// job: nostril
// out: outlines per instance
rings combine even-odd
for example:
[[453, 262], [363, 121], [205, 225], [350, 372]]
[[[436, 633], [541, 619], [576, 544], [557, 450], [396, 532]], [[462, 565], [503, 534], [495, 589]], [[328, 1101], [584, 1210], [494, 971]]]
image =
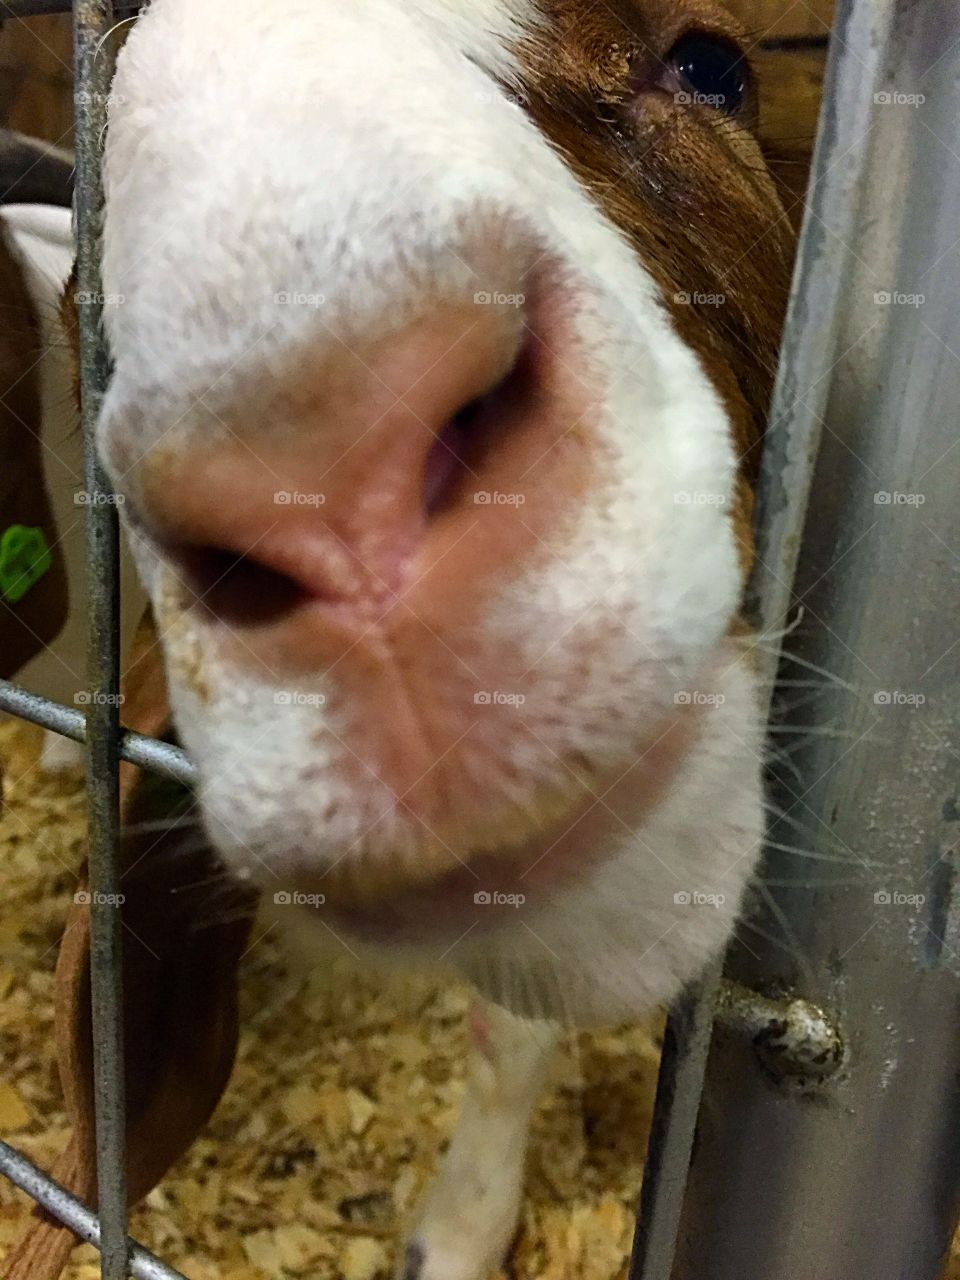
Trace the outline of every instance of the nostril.
[[470, 481], [480, 482], [484, 460], [507, 431], [514, 416], [528, 406], [535, 391], [535, 365], [532, 348], [529, 344], [522, 348], [508, 373], [492, 390], [467, 402], [439, 433], [427, 456], [423, 486], [423, 506], [429, 518], [454, 505]]
[[484, 398], [477, 398], [469, 403], [455, 415], [439, 434], [431, 448], [425, 467], [423, 502], [426, 516], [432, 516], [451, 503], [467, 466], [466, 458], [477, 421], [482, 416]]
[[309, 598], [305, 589], [291, 577], [255, 560], [225, 548], [188, 546], [179, 548], [176, 554], [181, 579], [189, 594], [189, 605], [203, 608], [227, 624], [239, 627], [253, 627], [281, 620]]

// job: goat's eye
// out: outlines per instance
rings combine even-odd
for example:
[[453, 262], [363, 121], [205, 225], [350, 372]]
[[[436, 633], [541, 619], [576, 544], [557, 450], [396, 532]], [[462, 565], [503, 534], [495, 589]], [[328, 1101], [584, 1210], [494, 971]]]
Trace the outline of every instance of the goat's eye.
[[745, 102], [749, 86], [749, 69], [744, 54], [731, 40], [702, 33], [692, 33], [684, 36], [674, 45], [667, 57], [667, 62], [674, 70], [694, 103], [714, 107], [731, 115], [738, 114]]

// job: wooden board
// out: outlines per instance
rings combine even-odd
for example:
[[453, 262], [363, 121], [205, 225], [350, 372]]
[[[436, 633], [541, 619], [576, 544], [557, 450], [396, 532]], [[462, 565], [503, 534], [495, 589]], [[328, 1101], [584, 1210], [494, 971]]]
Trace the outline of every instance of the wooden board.
[[755, 38], [820, 35], [830, 30], [834, 8], [834, 0], [726, 0], [727, 5], [754, 34]]
[[0, 124], [67, 146], [71, 145], [73, 128], [72, 59], [72, 36], [70, 16], [54, 16], [23, 21], [13, 20], [5, 22], [0, 30]]

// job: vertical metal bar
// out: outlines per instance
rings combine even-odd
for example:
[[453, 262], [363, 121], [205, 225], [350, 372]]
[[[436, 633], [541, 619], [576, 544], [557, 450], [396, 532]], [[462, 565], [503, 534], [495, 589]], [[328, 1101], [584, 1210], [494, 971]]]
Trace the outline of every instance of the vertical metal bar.
[[699, 984], [675, 1003], [667, 1020], [654, 1111], [648, 1143], [640, 1207], [629, 1272], [631, 1280], [646, 1280], [653, 1277], [668, 1277], [672, 1266], [683, 1199], [721, 975], [721, 960], [713, 962]]
[[[810, 191], [765, 444], [764, 462], [758, 493], [756, 528], [757, 562], [748, 593], [747, 612], [760, 631], [774, 638], [784, 631], [793, 599], [792, 587], [820, 443], [829, 378], [821, 377], [834, 361], [845, 280], [843, 269], [849, 250], [833, 228], [854, 229], [867, 160], [869, 129], [874, 103], [862, 91], [862, 80], [872, 81], [885, 41], [874, 44], [857, 35], [864, 47], [856, 76], [850, 76], [846, 28], [840, 17], [831, 44]], [[695, 991], [678, 1003], [668, 1020], [664, 1054], [648, 1151], [630, 1273], [631, 1280], [669, 1280], [673, 1272], [686, 1181], [704, 1083], [723, 962], [719, 957], [707, 970]], [[756, 656], [769, 703], [778, 663], [779, 645], [772, 639]], [[874, 23], [884, 31], [890, 20], [890, 5], [873, 6]]]
[[[821, 442], [833, 368], [844, 353], [840, 335], [852, 244], [858, 241], [863, 189], [872, 181], [893, 185], [897, 180], [893, 155], [881, 160], [876, 172], [869, 169], [876, 112], [873, 88], [883, 78], [896, 5], [889, 0], [876, 0], [853, 7], [849, 0], [839, 0], [824, 79], [819, 125], [803, 224], [768, 426], [765, 434], [763, 463], [756, 514], [756, 562], [748, 590], [747, 612], [760, 629], [779, 634], [786, 624], [795, 598], [793, 587]], [[778, 649], [771, 645], [758, 655], [761, 671], [770, 687], [778, 669]]]
[[[843, 0], [839, 10], [834, 74], [828, 84], [816, 180], [847, 195], [832, 215], [815, 188], [816, 224], [808, 225], [802, 305], [793, 312], [806, 328], [787, 345], [790, 379], [781, 382], [782, 410], [798, 421], [821, 409], [826, 423], [794, 593], [807, 613], [788, 650], [825, 677], [818, 698], [795, 725], [790, 771], [778, 768], [773, 796], [780, 812], [765, 860], [771, 916], [750, 947], [732, 949], [727, 973], [755, 989], [798, 992], [840, 1016], [847, 1060], [827, 1082], [775, 1080], [743, 1036], [718, 1030], [712, 1047], [673, 1280], [823, 1280], [938, 1280], [960, 1206], [960, 912], [956, 890], [960, 803], [960, 450], [957, 433], [960, 375], [957, 121], [960, 117], [960, 10], [954, 1]], [[791, 500], [788, 473], [780, 502]]]
[[102, 293], [100, 266], [102, 205], [101, 152], [113, 66], [108, 32], [114, 23], [110, 0], [75, 0], [74, 17], [76, 104], [76, 199], [81, 383], [87, 501], [88, 678], [87, 765], [91, 915], [91, 958], [98, 1192], [103, 1277], [107, 1280], [125, 1280], [129, 1267], [126, 1179], [122, 1004], [122, 936], [119, 859], [119, 560], [117, 510], [110, 498], [111, 488], [96, 453], [94, 432], [109, 374], [109, 357], [102, 328]]

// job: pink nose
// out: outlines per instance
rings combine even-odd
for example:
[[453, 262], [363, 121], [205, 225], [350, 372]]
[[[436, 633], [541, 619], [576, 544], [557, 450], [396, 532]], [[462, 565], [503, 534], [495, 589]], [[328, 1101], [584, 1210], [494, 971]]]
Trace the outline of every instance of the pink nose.
[[[336, 656], [404, 605], [443, 624], [444, 609], [515, 556], [519, 546], [518, 518], [537, 519], [526, 505], [544, 475], [538, 461], [568, 429], [567, 415], [558, 415], [542, 348], [525, 338], [522, 316], [499, 308], [467, 306], [439, 314], [365, 351], [339, 349], [260, 396], [258, 391], [212, 426], [205, 440], [197, 430], [178, 444], [157, 448], [142, 465], [136, 481], [144, 523], [185, 586], [184, 602], [242, 633], [245, 645], [284, 669], [311, 668]], [[505, 506], [486, 496], [495, 491], [512, 495]]]

